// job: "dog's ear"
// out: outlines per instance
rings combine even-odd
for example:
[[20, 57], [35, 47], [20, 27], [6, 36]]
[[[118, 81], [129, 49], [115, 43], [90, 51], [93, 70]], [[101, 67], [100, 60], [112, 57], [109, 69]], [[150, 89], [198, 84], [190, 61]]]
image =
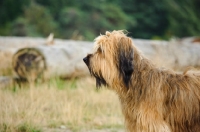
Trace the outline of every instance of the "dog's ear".
[[132, 74], [134, 70], [133, 61], [134, 53], [132, 45], [132, 41], [131, 39], [127, 37], [124, 37], [120, 39], [119, 43], [118, 47], [119, 45], [119, 69], [120, 73], [123, 78], [123, 80], [127, 88], [129, 86], [129, 82], [131, 78]]

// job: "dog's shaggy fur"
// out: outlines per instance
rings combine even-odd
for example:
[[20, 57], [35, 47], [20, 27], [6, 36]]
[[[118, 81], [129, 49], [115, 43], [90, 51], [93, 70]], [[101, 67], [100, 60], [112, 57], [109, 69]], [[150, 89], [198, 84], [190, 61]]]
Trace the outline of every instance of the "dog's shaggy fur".
[[106, 35], [101, 35], [95, 39], [95, 44], [94, 53], [87, 56], [84, 60], [88, 67], [90, 72], [96, 79], [97, 88], [103, 84], [112, 88], [118, 95], [121, 102], [122, 110], [125, 117], [125, 123], [128, 131], [131, 132], [200, 132], [200, 72], [187, 71], [182, 74], [173, 72], [174, 71], [158, 68], [142, 55], [132, 43], [131, 38], [127, 37], [123, 31], [114, 31], [112, 32], [106, 32]]

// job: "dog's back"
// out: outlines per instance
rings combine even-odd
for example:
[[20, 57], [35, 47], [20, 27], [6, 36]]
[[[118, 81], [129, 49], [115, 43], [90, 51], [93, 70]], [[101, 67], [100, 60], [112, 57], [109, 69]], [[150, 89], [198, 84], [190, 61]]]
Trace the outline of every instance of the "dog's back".
[[188, 71], [183, 74], [177, 74], [171, 75], [167, 78], [165, 90], [169, 91], [166, 95], [165, 106], [166, 110], [164, 118], [170, 125], [173, 131], [174, 132], [200, 132], [200, 72], [194, 71]]

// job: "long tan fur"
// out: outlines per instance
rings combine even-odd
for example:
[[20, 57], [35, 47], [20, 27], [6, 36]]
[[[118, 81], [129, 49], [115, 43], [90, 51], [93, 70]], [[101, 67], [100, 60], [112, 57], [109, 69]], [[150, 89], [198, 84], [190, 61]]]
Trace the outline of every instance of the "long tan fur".
[[129, 132], [200, 132], [200, 72], [187, 71], [182, 74], [169, 70], [158, 68], [152, 64], [152, 62], [145, 58], [133, 44], [131, 38], [127, 37], [123, 31], [112, 31], [100, 36], [95, 39], [95, 45], [94, 52], [90, 54], [84, 59], [91, 73], [97, 79], [97, 86], [106, 85], [118, 93], [118, 95], [121, 102], [122, 111], [125, 117], [125, 121], [126, 127]]

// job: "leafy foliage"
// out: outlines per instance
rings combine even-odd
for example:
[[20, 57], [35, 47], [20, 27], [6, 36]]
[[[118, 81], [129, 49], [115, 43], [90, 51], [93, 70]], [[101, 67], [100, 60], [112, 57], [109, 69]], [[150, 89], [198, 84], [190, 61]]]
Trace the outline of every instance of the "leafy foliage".
[[169, 13], [169, 22], [170, 26], [168, 30], [168, 32], [172, 34], [173, 35], [181, 37], [192, 36], [199, 35], [200, 31], [200, 16], [199, 18], [200, 10], [200, 1], [198, 0], [185, 0], [183, 1], [179, 0], [176, 0], [172, 1], [167, 1], [167, 5], [168, 4], [170, 8]]
[[166, 18], [167, 13], [166, 8], [163, 2], [164, 1], [159, 1], [155, 0], [147, 1], [133, 0], [129, 0], [125, 3], [127, 4], [123, 4], [123, 1], [119, 1], [119, 4], [122, 5], [123, 10], [134, 20], [136, 21], [136, 25], [135, 26], [131, 26], [130, 25], [129, 30], [132, 31], [132, 36], [142, 38], [146, 38], [148, 39], [153, 37], [154, 36], [163, 36], [168, 25], [167, 16]]
[[124, 1], [120, 0], [89, 0], [85, 1], [77, 0], [21, 0], [17, 1], [11, 0], [0, 1], [0, 35], [32, 36], [40, 36], [45, 37], [51, 33], [54, 33], [56, 37], [68, 39], [89, 40], [93, 40], [95, 36], [105, 32], [107, 30], [114, 30], [123, 29], [129, 31], [131, 36], [137, 38], [147, 38], [145, 39], [160, 38], [165, 39], [173, 36], [182, 37], [199, 35], [200, 28], [199, 24], [200, 20], [199, 16], [200, 12], [199, 8], [200, 4], [199, 0], [165, 0], [161, 1], [153, 0], [149, 1], [129, 0]]
[[49, 35], [49, 33], [56, 31], [57, 25], [55, 24], [57, 24], [54, 20], [48, 9], [38, 4], [34, 3], [32, 3], [29, 7], [25, 8], [24, 15], [25, 19], [28, 21], [29, 25], [31, 25], [35, 27], [36, 33], [41, 34], [41, 36], [45, 36]]
[[29, 4], [30, 1], [28, 0], [18, 0], [16, 5], [16, 1], [14, 0], [1, 0], [0, 3], [0, 25], [2, 25], [13, 20], [19, 16], [21, 13], [22, 15], [23, 9], [23, 7]]

